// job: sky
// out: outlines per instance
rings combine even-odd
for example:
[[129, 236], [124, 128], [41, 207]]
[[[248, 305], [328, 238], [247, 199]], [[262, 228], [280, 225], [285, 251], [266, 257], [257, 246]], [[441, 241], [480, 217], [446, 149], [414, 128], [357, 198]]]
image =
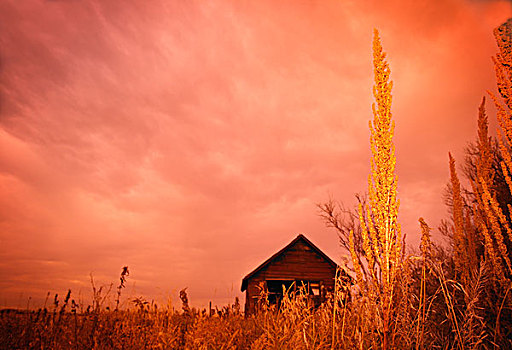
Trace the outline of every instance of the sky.
[[[448, 179], [448, 151], [461, 162], [467, 142], [475, 138], [478, 106], [486, 91], [496, 89], [491, 57], [497, 50], [491, 30], [512, 16], [512, 1], [455, 0], [381, 1], [360, 0], [206, 1], [129, 0], [121, 2], [94, 0], [4, 0], [0, 2], [0, 307], [22, 307], [42, 305], [48, 292], [63, 294], [70, 288], [74, 298], [90, 304], [91, 273], [97, 286], [117, 283], [123, 265], [131, 271], [122, 299], [138, 297], [179, 305], [178, 291], [186, 287], [192, 306], [223, 305], [241, 296], [241, 279], [301, 232], [337, 262], [346, 254], [338, 245], [336, 233], [321, 221], [316, 205], [332, 197], [350, 207], [355, 206], [355, 194], [366, 192], [370, 158], [368, 121], [372, 119], [372, 31], [378, 27], [391, 69], [400, 214], [399, 219], [411, 247], [418, 243], [420, 216], [434, 228], [447, 216], [442, 195]], [[495, 126], [493, 108], [488, 105], [491, 129]]]

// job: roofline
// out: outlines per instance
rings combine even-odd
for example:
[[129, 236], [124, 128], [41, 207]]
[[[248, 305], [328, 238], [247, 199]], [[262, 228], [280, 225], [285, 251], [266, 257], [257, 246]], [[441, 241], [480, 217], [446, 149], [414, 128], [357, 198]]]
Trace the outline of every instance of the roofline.
[[243, 278], [242, 282], [241, 291], [244, 292], [247, 288], [247, 280], [253, 276], [261, 270], [290, 247], [295, 244], [298, 240], [302, 239], [316, 252], [322, 257], [332, 266], [336, 268], [339, 266], [323, 252], [308, 239], [302, 234], [299, 234], [298, 236], [283, 248], [266, 260], [254, 270]]

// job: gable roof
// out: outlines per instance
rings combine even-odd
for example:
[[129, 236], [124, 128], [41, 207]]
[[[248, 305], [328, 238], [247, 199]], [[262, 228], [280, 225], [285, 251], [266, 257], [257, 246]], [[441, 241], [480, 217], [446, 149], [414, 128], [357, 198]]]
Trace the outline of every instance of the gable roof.
[[287, 250], [294, 245], [300, 240], [301, 240], [310, 247], [318, 254], [328, 263], [333, 267], [337, 269], [338, 265], [310, 241], [304, 236], [304, 235], [300, 234], [287, 245], [269, 258], [254, 270], [243, 278], [242, 282], [241, 291], [244, 292], [247, 288], [248, 280], [260, 271], [267, 266], [274, 260], [284, 253]]

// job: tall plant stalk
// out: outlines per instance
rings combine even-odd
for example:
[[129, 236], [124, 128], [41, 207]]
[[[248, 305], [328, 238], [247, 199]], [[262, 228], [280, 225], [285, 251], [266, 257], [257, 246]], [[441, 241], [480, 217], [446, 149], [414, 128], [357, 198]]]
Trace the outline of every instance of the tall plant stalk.
[[[375, 316], [380, 318], [383, 350], [391, 348], [392, 331], [396, 280], [401, 269], [403, 241], [399, 224], [397, 220], [399, 205], [397, 197], [397, 177], [395, 173], [396, 158], [393, 141], [394, 127], [391, 111], [392, 96], [391, 92], [393, 84], [389, 79], [390, 75], [390, 69], [385, 57], [377, 30], [374, 30], [373, 49], [374, 81], [373, 91], [375, 102], [372, 106], [373, 114], [373, 120], [369, 122], [370, 132], [370, 142], [372, 155], [371, 162], [371, 172], [368, 178], [368, 204], [359, 206], [359, 216], [362, 230], [364, 253], [369, 274], [364, 280], [362, 274], [358, 272], [358, 279], [361, 287], [367, 291], [373, 304], [379, 306]], [[355, 252], [351, 252], [354, 266], [356, 271], [361, 271], [361, 266]], [[351, 232], [351, 248], [353, 245], [354, 236]]]

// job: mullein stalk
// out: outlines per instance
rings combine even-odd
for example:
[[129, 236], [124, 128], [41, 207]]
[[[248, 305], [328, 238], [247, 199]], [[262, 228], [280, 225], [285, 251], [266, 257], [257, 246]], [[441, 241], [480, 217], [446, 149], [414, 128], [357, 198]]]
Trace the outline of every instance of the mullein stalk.
[[[392, 321], [394, 310], [396, 277], [401, 269], [402, 257], [402, 239], [400, 227], [397, 221], [399, 202], [397, 198], [397, 177], [395, 173], [396, 158], [393, 140], [394, 124], [392, 120], [391, 107], [392, 97], [391, 92], [393, 84], [389, 79], [390, 69], [381, 45], [378, 31], [375, 29], [373, 44], [374, 83], [373, 92], [376, 103], [372, 104], [373, 120], [369, 122], [370, 134], [370, 143], [372, 155], [371, 162], [371, 172], [368, 177], [369, 202], [365, 208], [366, 215], [363, 215], [363, 208], [359, 205], [359, 213], [363, 239], [363, 246], [370, 274], [367, 281], [369, 297], [374, 297], [379, 309], [378, 314], [382, 323], [382, 349], [388, 349], [394, 345], [389, 342], [393, 338]], [[354, 260], [354, 265], [360, 264]]]

